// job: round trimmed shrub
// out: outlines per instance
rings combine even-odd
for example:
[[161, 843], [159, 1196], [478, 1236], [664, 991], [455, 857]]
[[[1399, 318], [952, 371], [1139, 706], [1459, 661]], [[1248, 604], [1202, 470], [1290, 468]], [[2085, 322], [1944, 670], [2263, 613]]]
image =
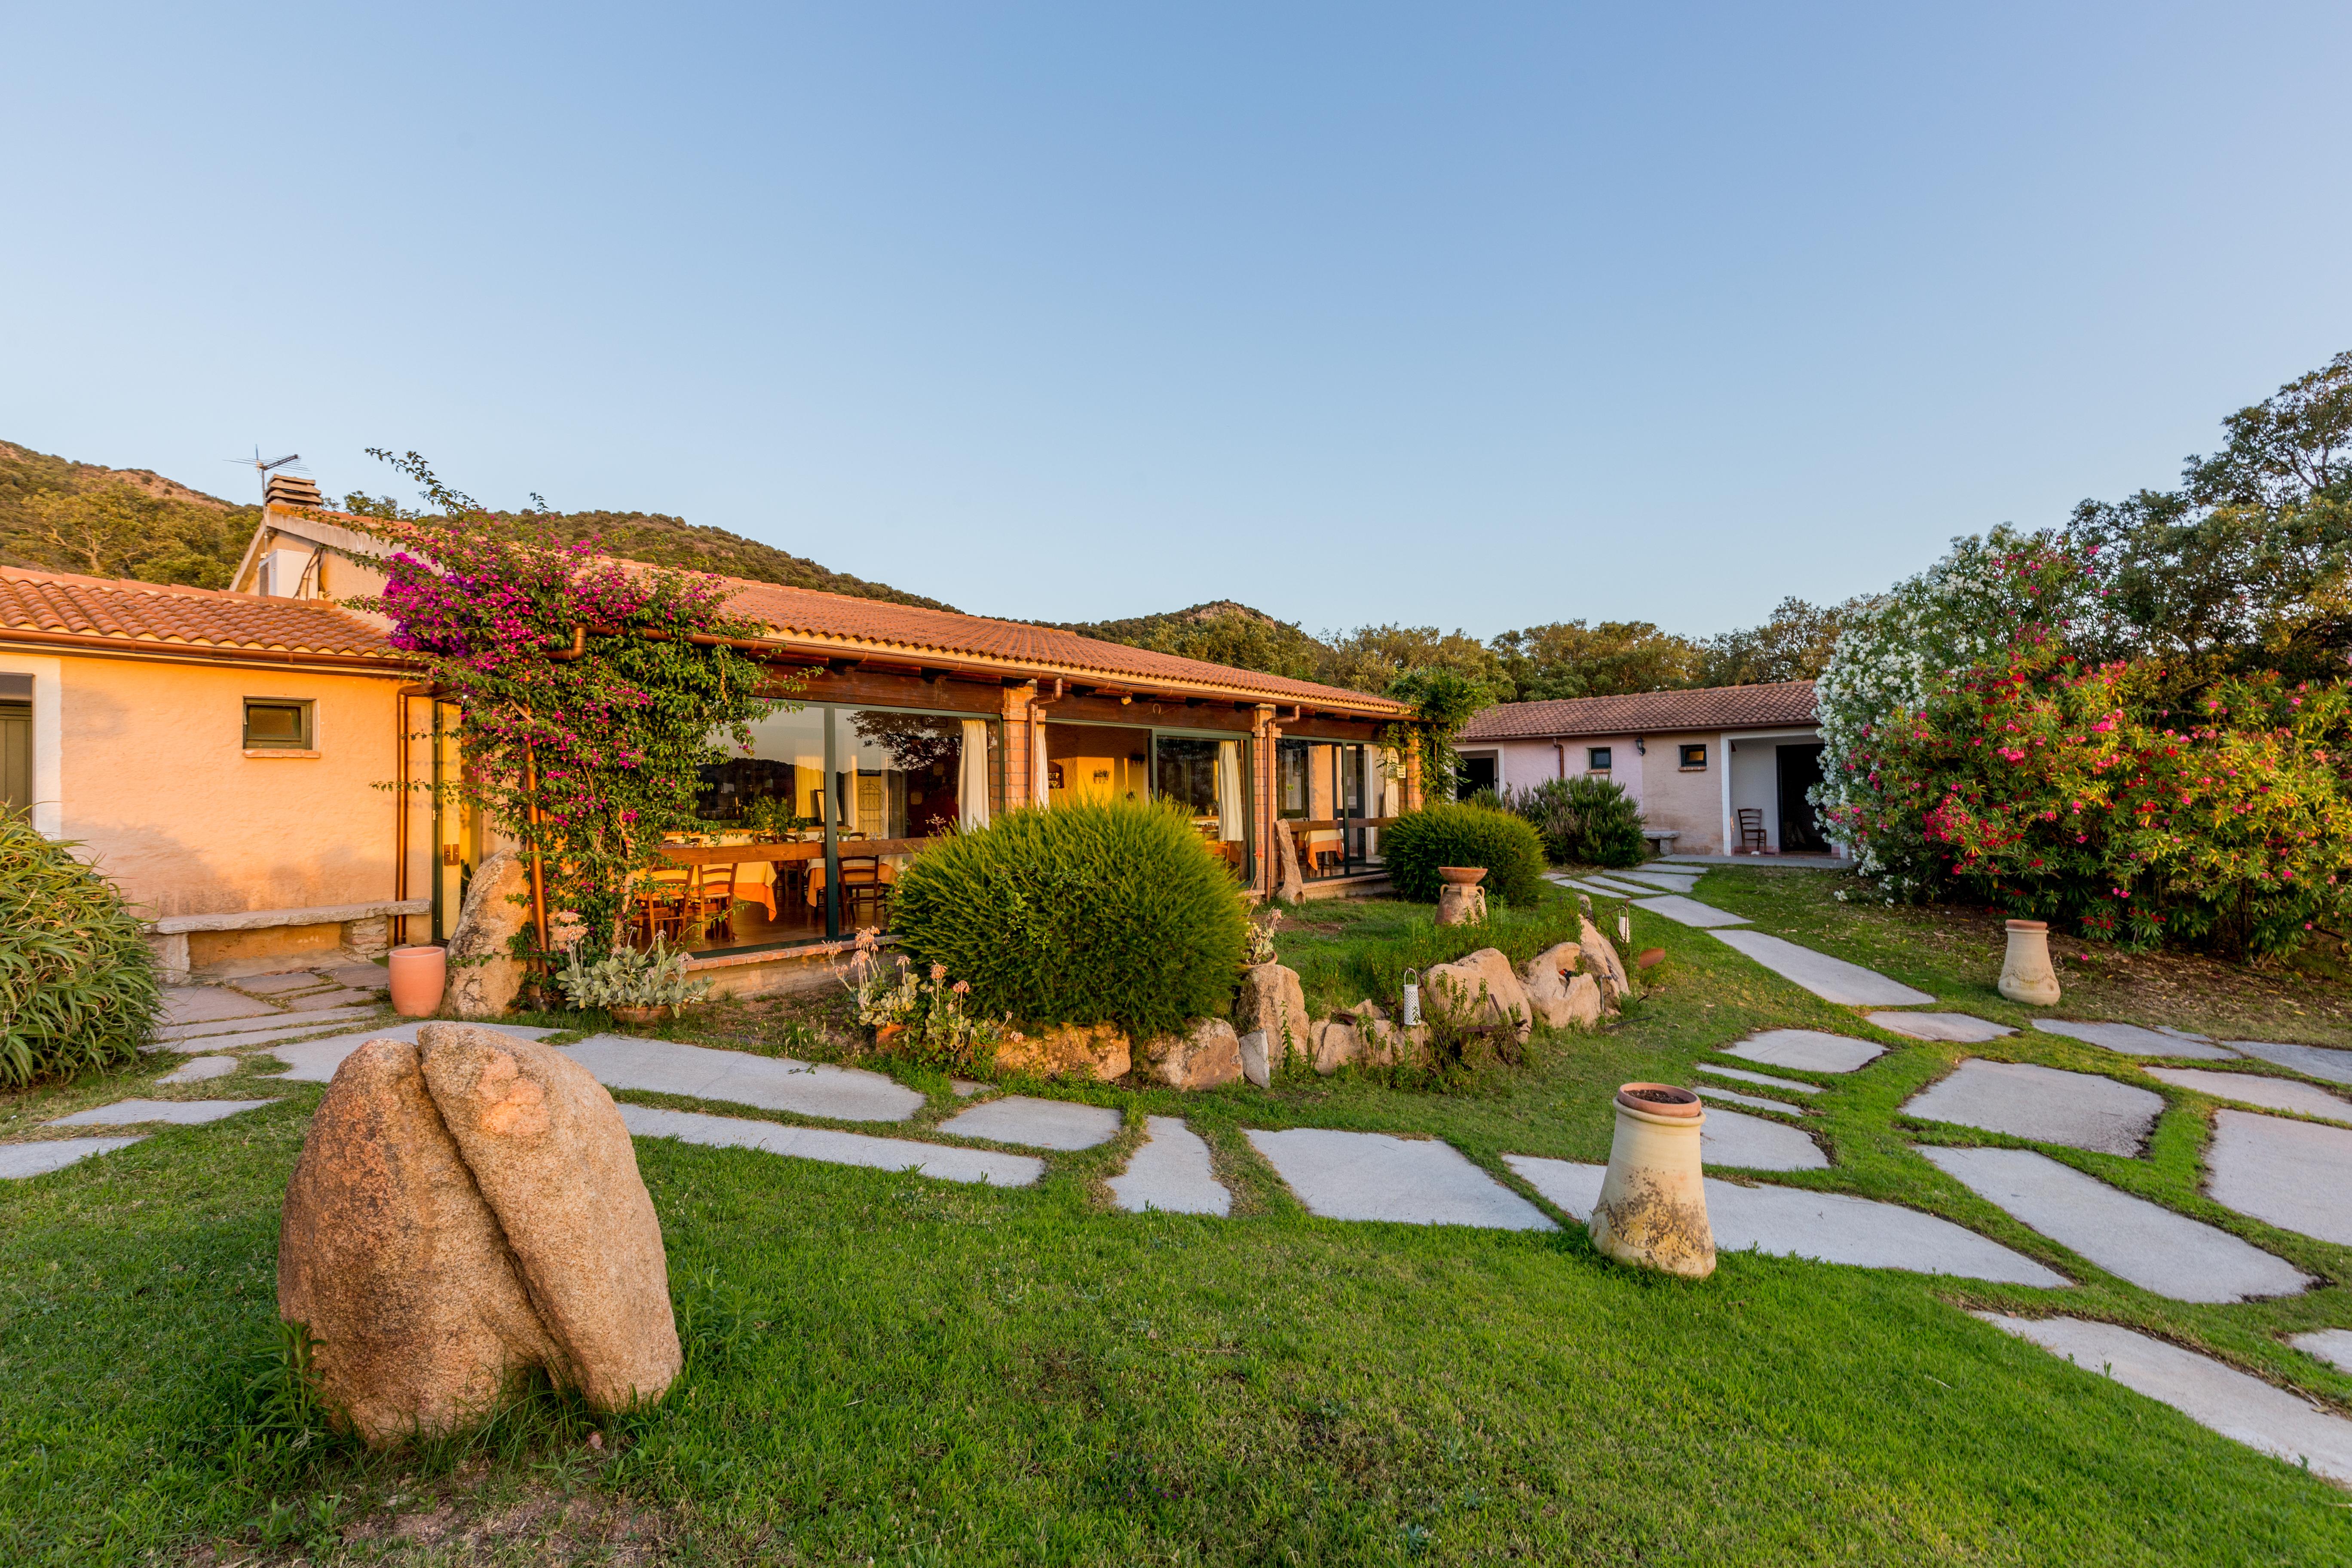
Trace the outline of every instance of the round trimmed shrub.
[[162, 1000], [152, 956], [141, 924], [112, 884], [15, 815], [0, 810], [0, 1088], [19, 1089], [42, 1079], [69, 1079], [82, 1072], [136, 1061], [139, 1047], [150, 1040]]
[[1639, 866], [1649, 858], [1643, 818], [1629, 794], [1613, 781], [1582, 776], [1550, 780], [1517, 792], [1507, 804], [1537, 828], [1546, 854], [1552, 862], [1621, 867]]
[[1247, 918], [1238, 885], [1226, 862], [1213, 856], [1186, 816], [1164, 805], [1118, 801], [1014, 810], [982, 829], [951, 836], [918, 854], [897, 884], [892, 902], [892, 929], [917, 965], [944, 964], [950, 981], [969, 981], [971, 1010], [982, 1017], [1008, 1015], [1022, 1026], [1110, 1023], [1139, 1040], [1226, 1010], [1245, 957]]
[[1402, 815], [1381, 832], [1380, 849], [1395, 888], [1402, 898], [1433, 902], [1438, 895], [1440, 866], [1485, 867], [1488, 873], [1483, 883], [1490, 896], [1510, 903], [1531, 904], [1541, 899], [1546, 864], [1542, 844], [1533, 826], [1514, 814], [1475, 804], [1437, 804]]

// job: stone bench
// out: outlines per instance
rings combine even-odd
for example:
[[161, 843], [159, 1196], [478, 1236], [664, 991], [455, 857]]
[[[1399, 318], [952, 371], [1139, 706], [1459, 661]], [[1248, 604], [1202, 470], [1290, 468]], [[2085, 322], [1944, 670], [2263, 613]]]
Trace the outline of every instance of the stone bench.
[[1678, 830], [1663, 830], [1652, 829], [1644, 826], [1643, 836], [1650, 845], [1654, 858], [1673, 853], [1674, 846], [1679, 836]]
[[372, 957], [386, 951], [390, 944], [390, 921], [393, 916], [430, 914], [433, 900], [428, 897], [399, 900], [389, 900], [345, 905], [163, 916], [149, 924], [149, 938], [165, 984], [186, 984], [192, 973], [191, 933], [257, 931], [276, 928], [338, 926], [338, 945], [361, 957]]

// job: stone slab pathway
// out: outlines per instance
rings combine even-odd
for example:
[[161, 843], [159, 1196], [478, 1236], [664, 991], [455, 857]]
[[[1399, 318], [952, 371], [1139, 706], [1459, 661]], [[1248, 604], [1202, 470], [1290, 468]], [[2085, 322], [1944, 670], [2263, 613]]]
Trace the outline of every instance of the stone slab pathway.
[[2226, 1073], [2204, 1069], [2148, 1067], [2141, 1070], [2167, 1084], [2222, 1099], [2284, 1110], [2352, 1122], [2352, 1101], [2305, 1083], [2248, 1073]]
[[156, 1081], [160, 1085], [174, 1085], [205, 1081], [235, 1073], [240, 1064], [238, 1058], [227, 1056], [201, 1056], [190, 1058], [171, 1073], [160, 1077]]
[[1746, 925], [1750, 923], [1748, 919], [1679, 895], [1669, 895], [1661, 897], [1646, 897], [1636, 900], [1637, 907], [1687, 926], [1701, 929]]
[[1812, 1114], [1811, 1110], [1804, 1107], [1742, 1093], [1708, 1083], [1694, 1083], [1688, 1087], [1710, 1102], [1719, 1100], [1793, 1117]]
[[1214, 1176], [1208, 1145], [1178, 1117], [1147, 1117], [1145, 1140], [1134, 1152], [1124, 1173], [1108, 1183], [1117, 1208], [1132, 1213], [1158, 1212], [1227, 1215], [1232, 1208], [1232, 1194]]
[[1116, 1137], [1123, 1123], [1122, 1114], [1117, 1109], [1015, 1095], [973, 1106], [941, 1123], [938, 1131], [953, 1135], [1066, 1152], [1095, 1147]]
[[2273, 1225], [2337, 1244], [2352, 1245], [2352, 1130], [2225, 1109], [2215, 1113], [2213, 1139], [2207, 1152], [2208, 1195], [2225, 1206]]
[[373, 1005], [379, 998], [372, 992], [346, 988], [335, 988], [283, 999], [284, 1005], [290, 1013], [304, 1014]]
[[1781, 1171], [1827, 1168], [1830, 1162], [1810, 1137], [1798, 1128], [1740, 1112], [1713, 1109], [1706, 1114], [1701, 1131], [1701, 1159], [1703, 1166], [1769, 1171]]
[[1900, 1108], [1900, 1115], [1974, 1127], [2023, 1139], [2135, 1157], [2165, 1104], [2158, 1094], [2103, 1077], [2026, 1064], [2001, 1063], [1972, 1058]]
[[320, 974], [309, 970], [293, 971], [241, 977], [233, 982], [235, 990], [255, 996], [272, 997], [284, 994], [315, 991], [322, 986]]
[[1981, 1311], [1975, 1315], [2008, 1333], [2033, 1342], [2093, 1375], [2102, 1375], [2171, 1407], [2221, 1435], [2294, 1464], [2307, 1462], [2311, 1471], [2339, 1482], [2352, 1482], [2352, 1420], [2318, 1411], [2300, 1397], [2213, 1360], [2120, 1327], [2065, 1318], [2030, 1320]]
[[2352, 1372], [2352, 1330], [2336, 1329], [2313, 1331], [2290, 1337], [2289, 1344], [2344, 1371]]
[[606, 1088], [667, 1093], [845, 1121], [897, 1121], [910, 1118], [925, 1103], [925, 1096], [877, 1072], [634, 1037], [598, 1035], [557, 1049], [588, 1069]]
[[0, 1145], [0, 1179], [25, 1179], [62, 1169], [86, 1159], [123, 1148], [145, 1140], [142, 1136], [78, 1138]]
[[1761, 1064], [1823, 1073], [1842, 1074], [1858, 1070], [1885, 1053], [1885, 1047], [1873, 1043], [1820, 1031], [1802, 1029], [1778, 1029], [1761, 1032], [1730, 1047], [1723, 1047], [1720, 1053]]
[[1010, 1187], [1034, 1184], [1044, 1173], [1045, 1162], [1034, 1156], [952, 1147], [913, 1141], [628, 1104], [619, 1106], [624, 1122], [634, 1136], [673, 1139], [691, 1144], [754, 1149], [784, 1157], [914, 1173], [942, 1180]]
[[1933, 997], [1856, 964], [1819, 952], [1768, 933], [1750, 930], [1717, 930], [1711, 934], [1776, 973], [1836, 1005], [1853, 1006], [1910, 1005], [1933, 1003]]
[[1696, 1070], [1716, 1076], [1810, 1095], [1818, 1095], [1823, 1087], [1740, 1068], [1703, 1062], [1697, 1065]]
[[1426, 1225], [1446, 1224], [1519, 1230], [1552, 1230], [1558, 1227], [1533, 1205], [1496, 1182], [1446, 1142], [1370, 1133], [1304, 1129], [1278, 1131], [1249, 1131], [1248, 1141], [1274, 1167], [1311, 1214], [1326, 1218]]
[[278, 1102], [273, 1100], [171, 1101], [131, 1099], [51, 1120], [46, 1126], [117, 1126], [155, 1122], [193, 1126], [207, 1123]]
[[1656, 896], [1657, 889], [1633, 884], [1617, 884], [1594, 877], [1565, 879], [1561, 885], [1577, 888], [1596, 895], [1616, 899], [1639, 900]]
[[165, 987], [163, 1017], [167, 1026], [276, 1015], [279, 1010], [268, 1003], [215, 986], [194, 985]]
[[[1748, 1186], [1707, 1177], [1703, 1185], [1717, 1250], [1746, 1251], [1843, 1265], [1979, 1279], [2042, 1288], [2063, 1288], [2072, 1282], [2044, 1265], [1953, 1223], [1907, 1207], [1853, 1196], [1768, 1185]], [[1580, 1221], [1588, 1221], [1601, 1190], [1605, 1166], [1507, 1154], [1505, 1162], [1543, 1196]]]
[[190, 1026], [183, 1032], [161, 1031], [155, 1040], [142, 1049], [145, 1052], [233, 1050], [322, 1033], [377, 1016], [380, 1009], [372, 1006], [340, 1009], [314, 1016], [275, 1015], [268, 1020], [257, 1023], [250, 1019]]
[[2016, 1218], [2112, 1273], [2155, 1293], [2185, 1301], [2219, 1303], [2302, 1293], [2313, 1282], [2289, 1263], [2231, 1234], [2114, 1188], [2083, 1173], [2030, 1150], [1922, 1147], [1917, 1151], [1935, 1165]]
[[1609, 877], [1612, 881], [1634, 883], [1654, 887], [1669, 892], [1686, 894], [1695, 889], [1698, 878], [1696, 873], [1664, 873], [1643, 869], [1612, 872]]
[[2120, 1054], [2221, 1060], [2234, 1059], [2237, 1054], [2204, 1040], [2143, 1028], [2130, 1024], [2038, 1018], [2032, 1020], [2035, 1030], [2093, 1043]]
[[2223, 1043], [2230, 1048], [2312, 1078], [2352, 1085], [2352, 1051], [2293, 1044], [2235, 1040]]
[[1880, 1012], [1866, 1014], [1866, 1021], [1880, 1027], [1917, 1039], [1958, 1043], [1979, 1043], [2016, 1033], [2016, 1029], [1958, 1012]]
[[[283, 1082], [329, 1082], [343, 1059], [367, 1041], [387, 1037], [415, 1043], [418, 1031], [428, 1019], [384, 1026], [372, 1029], [290, 1044], [270, 1044], [264, 1054], [289, 1064], [290, 1070], [280, 1076]], [[543, 1027], [504, 1025], [482, 1025], [522, 1039], [538, 1039], [557, 1031]]]

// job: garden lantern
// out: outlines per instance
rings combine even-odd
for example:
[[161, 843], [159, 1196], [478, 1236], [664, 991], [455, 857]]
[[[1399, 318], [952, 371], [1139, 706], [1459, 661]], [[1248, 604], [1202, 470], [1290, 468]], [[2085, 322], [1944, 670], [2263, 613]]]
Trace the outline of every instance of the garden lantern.
[[1409, 1028], [1418, 1026], [1421, 1022], [1419, 971], [1410, 968], [1404, 971], [1402, 996], [1401, 1018], [1402, 1026]]

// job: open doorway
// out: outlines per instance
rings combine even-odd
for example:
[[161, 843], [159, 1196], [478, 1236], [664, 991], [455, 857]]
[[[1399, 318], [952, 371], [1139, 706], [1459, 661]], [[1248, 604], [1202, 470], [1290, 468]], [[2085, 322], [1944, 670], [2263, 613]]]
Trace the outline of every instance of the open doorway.
[[1822, 782], [1822, 742], [1780, 744], [1776, 749], [1780, 847], [1783, 853], [1823, 853], [1830, 847], [1807, 793]]

